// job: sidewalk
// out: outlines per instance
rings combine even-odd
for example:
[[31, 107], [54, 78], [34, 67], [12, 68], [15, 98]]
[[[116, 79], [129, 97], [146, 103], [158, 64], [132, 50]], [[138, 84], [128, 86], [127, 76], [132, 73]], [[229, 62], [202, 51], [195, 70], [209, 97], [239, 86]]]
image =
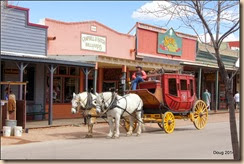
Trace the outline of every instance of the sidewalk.
[[[52, 125], [48, 125], [48, 120], [38, 121], [27, 121], [26, 128], [27, 129], [44, 128], [52, 127], [67, 126], [73, 125], [74, 126], [79, 126], [85, 123], [83, 118], [76, 118], [74, 119], [59, 119], [53, 120]], [[228, 110], [218, 110], [217, 112], [212, 110], [212, 111], [209, 112], [209, 115], [217, 114], [221, 114], [228, 113]], [[103, 120], [105, 119], [99, 118], [97, 119], [97, 123], [104, 123], [107, 121]], [[236, 112], [239, 113], [239, 112], [240, 111]]]

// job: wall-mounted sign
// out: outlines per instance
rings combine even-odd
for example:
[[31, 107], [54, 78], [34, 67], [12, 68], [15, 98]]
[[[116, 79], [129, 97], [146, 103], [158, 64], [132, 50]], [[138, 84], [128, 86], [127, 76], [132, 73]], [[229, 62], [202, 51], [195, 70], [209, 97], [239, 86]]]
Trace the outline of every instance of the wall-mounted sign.
[[91, 26], [91, 31], [96, 32], [97, 31], [96, 26], [91, 25], [93, 26]]
[[182, 38], [178, 37], [172, 28], [165, 33], [158, 33], [158, 53], [168, 54], [173, 55], [181, 56], [182, 54]]
[[81, 34], [81, 49], [95, 51], [102, 52], [106, 52], [106, 37], [97, 36], [88, 34]]
[[19, 70], [17, 69], [4, 69], [4, 73], [7, 74], [19, 74]]

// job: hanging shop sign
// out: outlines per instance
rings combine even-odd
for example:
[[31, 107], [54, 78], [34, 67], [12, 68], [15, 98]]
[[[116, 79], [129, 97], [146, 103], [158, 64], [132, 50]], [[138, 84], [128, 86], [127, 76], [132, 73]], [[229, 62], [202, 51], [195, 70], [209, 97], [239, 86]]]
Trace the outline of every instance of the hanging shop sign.
[[106, 52], [106, 37], [98, 36], [87, 34], [81, 34], [81, 49], [95, 51], [102, 52]]
[[17, 69], [4, 69], [4, 73], [7, 74], [19, 74], [19, 70]]
[[177, 36], [173, 29], [172, 28], [167, 31], [168, 32], [162, 33], [158, 33], [158, 53], [168, 54], [173, 55], [181, 56], [182, 54], [182, 38]]

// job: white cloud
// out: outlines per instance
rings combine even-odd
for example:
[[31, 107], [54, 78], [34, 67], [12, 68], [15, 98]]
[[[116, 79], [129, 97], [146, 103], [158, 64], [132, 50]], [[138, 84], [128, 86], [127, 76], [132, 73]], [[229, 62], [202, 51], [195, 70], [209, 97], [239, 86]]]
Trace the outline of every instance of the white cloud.
[[[233, 41], [239, 41], [239, 37], [237, 35], [236, 37], [233, 33], [231, 34], [224, 39], [224, 42]], [[210, 42], [210, 37], [208, 33], [206, 36], [206, 41], [207, 43]], [[203, 34], [201, 35], [200, 36], [201, 40], [204, 42], [205, 42], [205, 38]], [[214, 36], [216, 35], [215, 33]], [[221, 38], [221, 35], [220, 36]], [[200, 42], [200, 39], [199, 40]]]
[[[191, 9], [183, 2], [174, 10], [170, 1], [152, 1], [146, 3], [140, 7], [140, 8], [133, 12], [131, 17], [135, 19], [146, 20], [150, 20], [157, 21], [173, 19], [177, 18], [176, 14], [173, 18], [170, 18], [172, 14], [168, 14], [168, 11], [181, 14], [181, 17], [185, 15], [190, 16], [194, 16], [196, 14], [194, 10]], [[228, 22], [228, 23], [234, 19], [238, 19], [239, 17], [239, 9], [237, 5], [235, 8], [231, 8], [228, 10], [224, 11], [221, 15], [221, 22], [224, 23]], [[216, 22], [217, 13], [211, 9], [211, 6], [210, 8], [206, 8], [203, 12], [203, 16], [207, 18], [205, 19], [208, 20], [212, 22], [212, 23]], [[191, 12], [186, 12], [190, 10]]]
[[43, 18], [39, 20], [38, 24], [43, 25], [45, 25], [45, 18]]
[[[160, 10], [160, 7], [158, 6], [164, 6], [169, 7], [170, 5], [170, 3], [166, 1], [151, 1], [153, 2], [148, 2], [132, 13], [132, 18], [136, 19], [147, 20], [151, 20], [158, 21], [163, 20], [167, 20], [171, 17], [169, 15], [167, 16], [161, 16], [165, 13], [164, 12], [157, 12], [157, 15], [155, 15], [157, 10], [158, 11]], [[154, 12], [154, 14], [145, 12], [148, 11]]]

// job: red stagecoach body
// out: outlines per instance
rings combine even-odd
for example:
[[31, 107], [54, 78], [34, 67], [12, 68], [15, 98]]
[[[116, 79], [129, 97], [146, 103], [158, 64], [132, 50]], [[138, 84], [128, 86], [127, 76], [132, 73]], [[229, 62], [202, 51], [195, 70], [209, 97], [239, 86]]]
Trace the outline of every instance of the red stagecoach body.
[[174, 113], [179, 112], [186, 112], [191, 110], [193, 106], [196, 99], [195, 90], [195, 79], [193, 75], [183, 74], [164, 73], [166, 74], [163, 74], [156, 75], [150, 76], [149, 74], [149, 79], [153, 79], [143, 82], [139, 83], [138, 89], [134, 91], [128, 91], [131, 93], [135, 93], [139, 95], [142, 99], [144, 103], [144, 108], [147, 109], [155, 109], [159, 108], [160, 105], [162, 105], [166, 108]]
[[175, 119], [187, 119], [189, 118], [197, 129], [203, 129], [207, 123], [208, 113], [207, 107], [205, 103], [201, 100], [197, 100], [196, 95], [196, 91], [195, 80], [194, 75], [188, 74], [166, 73], [162, 74], [148, 75], [148, 81], [143, 82], [139, 83], [137, 90], [131, 90], [127, 92], [132, 93], [138, 94], [141, 98], [143, 102], [143, 122], [153, 122], [157, 123], [167, 133], [171, 133], [174, 131], [175, 123]]

